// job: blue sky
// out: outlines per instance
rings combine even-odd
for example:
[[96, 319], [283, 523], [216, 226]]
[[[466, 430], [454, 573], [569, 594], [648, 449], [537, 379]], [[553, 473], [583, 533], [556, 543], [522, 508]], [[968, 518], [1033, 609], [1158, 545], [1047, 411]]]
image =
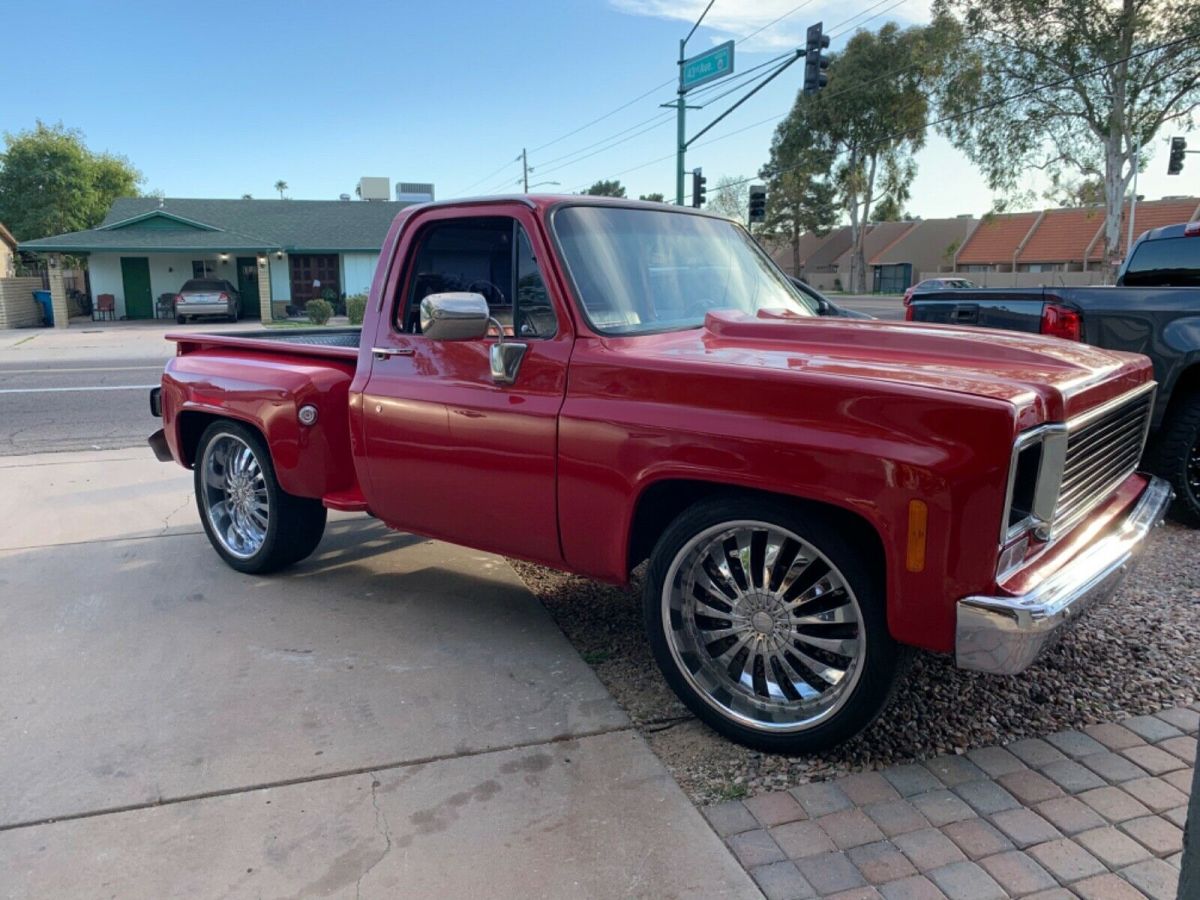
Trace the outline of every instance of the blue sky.
[[[674, 136], [674, 119], [657, 105], [672, 98], [672, 88], [651, 89], [675, 77], [677, 46], [706, 0], [524, 0], [520, 2], [262, 2], [258, 0], [63, 2], [46, 0], [9, 7], [4, 18], [7, 33], [29, 36], [28, 53], [0, 55], [0, 81], [10, 88], [0, 110], [0, 132], [28, 129], [37, 118], [81, 128], [90, 147], [124, 154], [146, 175], [145, 187], [179, 197], [273, 197], [273, 183], [282, 177], [296, 198], [331, 199], [352, 189], [363, 174], [435, 183], [439, 197], [517, 190], [521, 147], [529, 147], [533, 181], [560, 181], [544, 190], [578, 191], [599, 178], [620, 177], [632, 194], [674, 190], [672, 159]], [[804, 74], [799, 62], [712, 131], [688, 157], [688, 168], [702, 165], [712, 187], [721, 175], [752, 176], [766, 160], [774, 123], [786, 113]], [[804, 41], [806, 26], [823, 19], [837, 49], [859, 21], [872, 30], [890, 19], [904, 24], [929, 18], [926, 0], [810, 0], [801, 9], [738, 45], [736, 70], [742, 71]], [[987, 211], [992, 196], [966, 159], [935, 136], [921, 155], [909, 211], [925, 217]], [[739, 39], [794, 9], [799, 0], [718, 0], [689, 45], [689, 54], [730, 38]], [[1148, 197], [1185, 192], [1193, 182], [1165, 176], [1166, 151], [1159, 148], [1138, 189]], [[689, 135], [724, 108], [731, 98], [690, 116]], [[649, 91], [649, 95], [572, 136], [563, 136]], [[51, 53], [44, 40], [51, 22]]]

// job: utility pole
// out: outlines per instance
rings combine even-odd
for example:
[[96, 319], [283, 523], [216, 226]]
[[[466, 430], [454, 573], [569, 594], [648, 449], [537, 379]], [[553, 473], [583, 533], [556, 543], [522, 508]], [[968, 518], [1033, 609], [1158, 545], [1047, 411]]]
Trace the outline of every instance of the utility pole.
[[529, 171], [526, 148], [523, 148], [521, 157], [523, 168], [523, 192], [527, 194], [529, 190], [529, 183], [528, 179]]
[[700, 25], [715, 1], [710, 1], [686, 37], [680, 41], [678, 62], [679, 72], [679, 84], [676, 103], [677, 115], [677, 153], [676, 176], [676, 204], [680, 206], [684, 205], [685, 172], [684, 168], [687, 145], [685, 130], [686, 105], [684, 79], [685, 50], [687, 42]]

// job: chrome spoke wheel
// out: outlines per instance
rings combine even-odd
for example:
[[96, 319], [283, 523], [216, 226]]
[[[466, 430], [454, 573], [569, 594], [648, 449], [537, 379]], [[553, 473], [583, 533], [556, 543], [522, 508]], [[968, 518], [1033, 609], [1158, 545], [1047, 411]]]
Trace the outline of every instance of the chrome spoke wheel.
[[265, 541], [270, 518], [270, 502], [264, 473], [254, 450], [240, 437], [223, 432], [207, 443], [201, 463], [202, 503], [213, 533], [227, 552], [240, 559], [247, 559], [258, 553]]
[[781, 733], [804, 731], [830, 718], [848, 700], [863, 671], [866, 649], [861, 608], [848, 580], [826, 556], [798, 535], [782, 527], [759, 521], [731, 521], [709, 528], [689, 540], [676, 555], [664, 579], [661, 608], [668, 646], [680, 671], [702, 698], [724, 716], [754, 730]]

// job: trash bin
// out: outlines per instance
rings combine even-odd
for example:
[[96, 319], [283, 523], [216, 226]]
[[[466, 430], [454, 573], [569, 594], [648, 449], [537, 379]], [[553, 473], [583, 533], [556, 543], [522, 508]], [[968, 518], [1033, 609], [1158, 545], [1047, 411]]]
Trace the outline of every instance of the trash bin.
[[32, 292], [35, 300], [42, 308], [43, 323], [46, 327], [53, 326], [54, 322], [51, 294], [50, 290], [36, 290]]

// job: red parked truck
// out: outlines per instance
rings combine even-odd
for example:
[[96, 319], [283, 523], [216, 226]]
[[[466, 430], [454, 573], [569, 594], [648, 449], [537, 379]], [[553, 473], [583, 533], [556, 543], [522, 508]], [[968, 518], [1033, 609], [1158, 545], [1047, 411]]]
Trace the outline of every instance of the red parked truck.
[[301, 560], [318, 546], [328, 509], [366, 511], [396, 528], [622, 584], [646, 560], [644, 601], [647, 635], [666, 679], [697, 716], [733, 739], [770, 751], [803, 752], [844, 742], [882, 710], [910, 646], [954, 654], [961, 667], [1008, 675], [1027, 668], [1066, 623], [1114, 586], [1171, 498], [1165, 482], [1135, 472], [1155, 393], [1147, 359], [1037, 336], [878, 321], [821, 318], [739, 225], [698, 211], [600, 198], [523, 196], [414, 206], [397, 215], [383, 247], [361, 331], [174, 335], [179, 346], [150, 402], [165, 426], [149, 440], [158, 455], [193, 469], [199, 513], [216, 553], [239, 571], [261, 573]]

